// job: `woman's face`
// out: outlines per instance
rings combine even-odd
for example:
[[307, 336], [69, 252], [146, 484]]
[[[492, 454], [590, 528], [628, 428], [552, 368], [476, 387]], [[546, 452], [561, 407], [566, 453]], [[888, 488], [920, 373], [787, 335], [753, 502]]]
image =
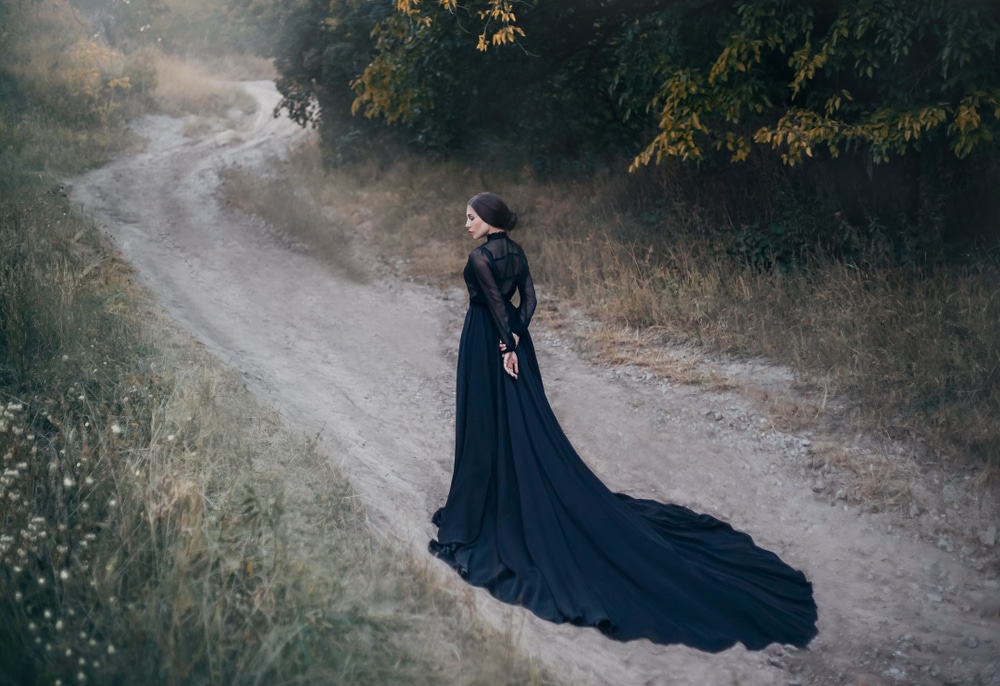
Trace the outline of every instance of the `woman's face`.
[[493, 228], [482, 219], [479, 216], [471, 206], [468, 206], [466, 212], [467, 219], [466, 222], [466, 228], [471, 237], [478, 240], [490, 233]]

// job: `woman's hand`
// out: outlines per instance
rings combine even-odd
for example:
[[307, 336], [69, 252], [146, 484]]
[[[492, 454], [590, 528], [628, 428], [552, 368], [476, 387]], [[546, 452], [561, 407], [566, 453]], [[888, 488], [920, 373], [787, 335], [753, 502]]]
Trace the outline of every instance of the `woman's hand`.
[[514, 379], [517, 379], [519, 370], [516, 352], [507, 352], [509, 353], [504, 353], [503, 358], [504, 371]]
[[[512, 333], [513, 339], [514, 337], [515, 347], [519, 344], [519, 337], [516, 333]], [[506, 352], [506, 346], [504, 342], [500, 340], [499, 347], [502, 352]]]

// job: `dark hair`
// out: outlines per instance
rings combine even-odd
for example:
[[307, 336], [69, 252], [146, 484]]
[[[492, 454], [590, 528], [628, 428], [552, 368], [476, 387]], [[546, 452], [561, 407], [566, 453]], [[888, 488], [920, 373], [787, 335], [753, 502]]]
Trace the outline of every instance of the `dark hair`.
[[516, 213], [510, 210], [506, 203], [499, 195], [489, 192], [482, 192], [472, 197], [468, 203], [484, 222], [492, 226], [508, 231], [513, 230], [516, 226], [518, 218]]

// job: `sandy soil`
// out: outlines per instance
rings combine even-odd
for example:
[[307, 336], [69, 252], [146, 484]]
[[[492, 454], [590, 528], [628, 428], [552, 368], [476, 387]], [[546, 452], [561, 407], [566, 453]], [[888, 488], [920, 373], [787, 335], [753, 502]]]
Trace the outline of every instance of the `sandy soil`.
[[[745, 393], [719, 392], [657, 380], [638, 368], [595, 365], [580, 357], [565, 333], [540, 325], [535, 335], [551, 403], [583, 457], [612, 489], [674, 502], [724, 518], [808, 573], [820, 607], [820, 634], [807, 652], [774, 647], [759, 653], [736, 648], [714, 656], [683, 647], [607, 641], [597, 631], [548, 624], [475, 591], [475, 607], [488, 622], [515, 631], [524, 650], [538, 656], [569, 683], [660, 684], [1000, 684], [1000, 585], [988, 518], [967, 479], [923, 471], [910, 513], [876, 513], [833, 493], [838, 474], [817, 457], [817, 446], [840, 440], [813, 427], [809, 435], [778, 432]], [[190, 139], [183, 136], [181, 119], [148, 117], [136, 127], [149, 140], [145, 150], [70, 181], [75, 204], [102, 224], [172, 317], [232, 367], [295, 426], [322, 435], [329, 452], [372, 511], [373, 520], [390, 540], [422, 557], [433, 532], [428, 515], [443, 502], [449, 482], [453, 439], [453, 372], [464, 301], [461, 290], [440, 291], [382, 271], [364, 284], [292, 247], [269, 228], [229, 210], [218, 198], [219, 171], [231, 165], [265, 169], [306, 134], [289, 122], [269, 116], [278, 96], [268, 81], [245, 86], [262, 103], [259, 112]], [[747, 382], [792, 387], [793, 377], [780, 369], [710, 360]], [[463, 593], [463, 583], [441, 564], [430, 563], [443, 582]], [[455, 206], [455, 229], [462, 232], [462, 207]], [[539, 284], [540, 308], [546, 308], [545, 284]]]

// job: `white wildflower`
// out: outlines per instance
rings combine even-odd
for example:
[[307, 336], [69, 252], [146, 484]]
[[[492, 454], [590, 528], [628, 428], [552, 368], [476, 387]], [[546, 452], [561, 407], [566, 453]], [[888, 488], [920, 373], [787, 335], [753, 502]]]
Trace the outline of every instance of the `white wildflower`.
[[10, 401], [5, 409], [9, 412], [17, 412], [22, 410], [22, 404]]
[[87, 476], [85, 480], [85, 484], [89, 486], [94, 484], [96, 482], [95, 481], [91, 476]]
[[51, 611], [47, 609], [43, 612], [43, 616], [47, 619], [51, 619], [52, 615]]
[[175, 439], [176, 438], [174, 434], [169, 434], [167, 437], [167, 441], [169, 442], [173, 442]]
[[56, 621], [55, 628], [57, 631], [61, 631], [63, 628], [64, 624], [62, 620], [61, 619]]
[[114, 423], [111, 427], [112, 433], [116, 435], [120, 435], [122, 432], [122, 428], [118, 423]]
[[64, 487], [69, 488], [74, 487], [75, 483], [71, 476], [68, 475], [64, 477], [63, 482]]
[[69, 579], [69, 575], [68, 571], [64, 569], [60, 571], [60, 579], [65, 581]]
[[115, 652], [115, 648], [113, 644], [109, 644], [107, 650], [108, 654], [114, 654]]
[[78, 395], [78, 400], [82, 402], [83, 401], [85, 401], [85, 397], [84, 395], [80, 395], [79, 397]]
[[62, 361], [64, 361], [64, 362], [69, 360], [69, 356], [64, 354], [62, 357]]

